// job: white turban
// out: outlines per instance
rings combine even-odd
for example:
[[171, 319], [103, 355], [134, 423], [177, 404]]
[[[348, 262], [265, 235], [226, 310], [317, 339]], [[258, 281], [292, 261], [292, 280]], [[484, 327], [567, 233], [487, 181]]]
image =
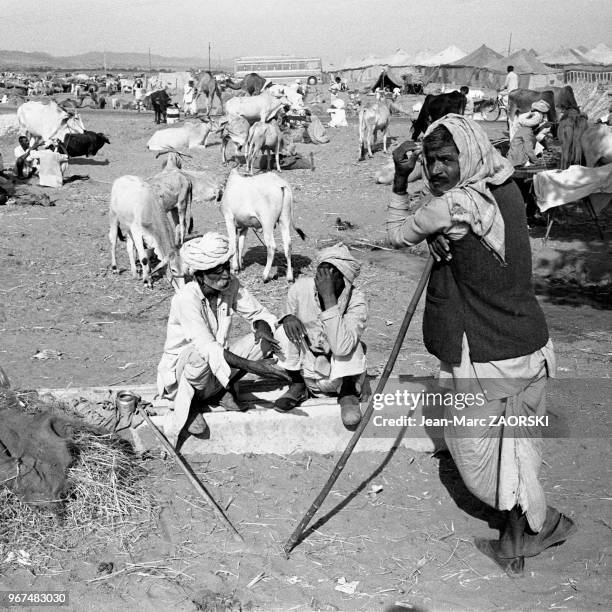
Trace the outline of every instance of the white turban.
[[532, 102], [531, 109], [537, 111], [538, 111], [544, 114], [548, 113], [550, 109], [550, 105], [545, 101], [543, 100], [539, 100], [533, 103]]
[[360, 272], [360, 264], [352, 255], [348, 247], [341, 242], [335, 245], [321, 250], [318, 254], [316, 261], [317, 267], [323, 263], [328, 263], [336, 267], [348, 282], [352, 285]]
[[518, 120], [519, 124], [525, 127], [530, 127], [532, 128], [537, 126], [540, 124], [541, 116], [538, 112], [534, 112], [532, 111], [527, 113], [521, 114], [518, 116]]
[[217, 232], [210, 232], [205, 234], [200, 238], [195, 238], [184, 243], [180, 250], [181, 257], [185, 265], [193, 271], [204, 271], [212, 269], [230, 260], [233, 254], [227, 237]]

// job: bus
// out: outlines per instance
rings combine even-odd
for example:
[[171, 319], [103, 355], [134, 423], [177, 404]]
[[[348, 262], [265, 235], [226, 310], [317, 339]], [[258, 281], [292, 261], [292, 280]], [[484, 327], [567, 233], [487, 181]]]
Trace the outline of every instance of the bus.
[[310, 84], [320, 83], [322, 79], [322, 63], [321, 58], [284, 56], [254, 56], [250, 57], [241, 57], [234, 60], [234, 78], [239, 79], [250, 73], [256, 73], [265, 78], [271, 79], [278, 83], [288, 83], [300, 79]]

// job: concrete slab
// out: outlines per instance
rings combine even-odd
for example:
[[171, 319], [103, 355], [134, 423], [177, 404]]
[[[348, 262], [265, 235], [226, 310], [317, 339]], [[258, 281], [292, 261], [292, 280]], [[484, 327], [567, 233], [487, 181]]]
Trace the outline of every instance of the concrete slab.
[[[339, 406], [334, 398], [312, 398], [289, 413], [279, 413], [271, 408], [273, 401], [283, 393], [284, 389], [273, 384], [241, 380], [238, 397], [241, 402], [249, 404], [252, 408], [245, 412], [230, 412], [214, 406], [204, 415], [210, 431], [210, 437], [206, 439], [190, 436], [181, 446], [181, 453], [187, 456], [199, 456], [211, 454], [247, 453], [288, 455], [292, 453], [338, 453], [343, 451], [353, 434], [342, 425]], [[403, 428], [378, 429], [370, 424], [355, 448], [355, 452], [374, 451], [387, 452], [398, 438], [400, 446], [423, 452], [430, 452], [440, 446], [423, 427], [415, 426]], [[119, 391], [129, 390], [154, 406], [152, 420], [160, 429], [171, 402], [154, 399], [156, 392], [155, 385], [144, 386], [96, 387], [57, 389], [39, 389], [40, 394], [49, 393], [61, 400], [69, 402], [74, 399], [85, 398], [93, 403], [114, 398]], [[136, 450], [140, 452], [160, 448], [160, 444], [149, 427], [144, 423], [131, 431]], [[414, 391], [423, 387], [415, 384]], [[363, 412], [367, 405], [362, 405]]]

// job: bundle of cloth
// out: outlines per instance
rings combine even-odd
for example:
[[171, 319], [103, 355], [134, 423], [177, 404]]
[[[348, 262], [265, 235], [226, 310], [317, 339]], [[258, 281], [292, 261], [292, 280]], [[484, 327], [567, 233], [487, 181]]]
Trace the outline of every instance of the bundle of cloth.
[[543, 212], [555, 207], [580, 200], [588, 196], [597, 214], [607, 207], [612, 201], [612, 163], [593, 168], [576, 165], [571, 166], [565, 170], [554, 170], [542, 171], [534, 176], [534, 190], [538, 207]]

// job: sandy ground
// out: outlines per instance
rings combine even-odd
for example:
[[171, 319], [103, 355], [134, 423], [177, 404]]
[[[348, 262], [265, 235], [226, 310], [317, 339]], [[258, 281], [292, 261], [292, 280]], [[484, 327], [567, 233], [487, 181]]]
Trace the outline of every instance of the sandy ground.
[[[355, 455], [321, 511], [314, 530], [287, 562], [279, 550], [334, 466], [333, 457], [213, 457], [195, 467], [198, 474], [224, 504], [245, 535], [248, 547], [235, 545], [171, 464], [151, 460], [149, 481], [164, 510], [151, 529], [137, 528], [129, 541], [102, 541], [94, 534], [70, 552], [54, 551], [52, 567], [43, 575], [0, 565], [0, 588], [69, 590], [72, 609], [207, 610], [205, 589], [232, 597], [255, 610], [378, 610], [400, 600], [429, 610], [554, 609], [604, 610], [610, 607], [609, 566], [612, 524], [609, 460], [609, 430], [589, 439], [547, 440], [543, 478], [550, 502], [578, 521], [581, 533], [570, 542], [529, 562], [526, 579], [513, 582], [472, 546], [473, 536], [491, 535], [497, 520], [465, 491], [449, 458], [418, 455], [405, 450], [390, 454]], [[68, 173], [90, 176], [48, 192], [56, 207], [1, 207], [0, 362], [16, 389], [152, 383], [163, 342], [171, 288], [161, 279], [151, 291], [130, 277], [123, 244], [117, 253], [123, 274], [110, 274], [107, 209], [112, 180], [124, 174], [153, 175], [161, 165], [144, 147], [155, 128], [151, 114], [117, 111], [83, 111], [86, 128], [107, 133], [111, 142], [94, 159], [73, 159]], [[305, 242], [293, 237], [294, 268], [298, 274], [308, 273], [317, 248], [341, 239], [353, 246], [363, 265], [359, 284], [369, 296], [371, 315], [366, 337], [370, 374], [382, 369], [425, 261], [425, 251], [399, 252], [371, 249], [383, 241], [387, 188], [374, 184], [373, 174], [388, 159], [379, 150], [372, 161], [358, 162], [357, 125], [352, 121], [347, 129], [332, 131], [327, 146], [298, 145], [302, 156], [314, 152], [316, 169], [283, 172], [295, 191], [295, 223], [309, 235]], [[604, 419], [610, 398], [599, 399], [600, 381], [610, 373], [612, 327], [608, 302], [596, 290], [610, 273], [610, 241], [601, 241], [587, 216], [577, 216], [556, 225], [546, 246], [542, 245], [543, 228], [532, 229], [532, 246], [540, 296], [557, 352], [560, 377], [590, 380], [577, 400], [580, 419]], [[284, 257], [277, 254], [278, 279], [264, 285], [261, 278], [266, 252], [254, 236], [249, 233], [243, 282], [272, 310], [279, 312], [287, 287]], [[421, 338], [421, 305], [410, 329], [396, 367], [398, 373], [428, 375], [436, 373], [436, 360], [426, 353]], [[102, 559], [116, 564], [154, 562], [177, 571], [141, 569], [91, 582]], [[223, 178], [218, 142], [195, 152], [187, 167], [209, 170], [214, 177]], [[225, 230], [221, 214], [212, 205], [195, 208], [195, 231]], [[399, 143], [409, 135], [410, 122], [395, 119], [390, 130]], [[352, 596], [334, 589], [339, 578], [359, 582]], [[2, 137], [0, 148], [6, 162], [12, 158], [15, 137]], [[33, 356], [44, 348], [60, 352], [59, 358], [40, 360]], [[353, 230], [338, 231], [334, 225], [337, 216], [355, 225]], [[485, 125], [492, 139], [501, 135], [503, 123]], [[372, 484], [384, 486], [380, 494], [366, 495]], [[265, 575], [249, 589], [246, 585], [262, 571]], [[247, 329], [240, 323], [232, 332], [237, 335]]]

